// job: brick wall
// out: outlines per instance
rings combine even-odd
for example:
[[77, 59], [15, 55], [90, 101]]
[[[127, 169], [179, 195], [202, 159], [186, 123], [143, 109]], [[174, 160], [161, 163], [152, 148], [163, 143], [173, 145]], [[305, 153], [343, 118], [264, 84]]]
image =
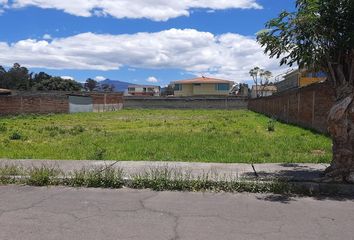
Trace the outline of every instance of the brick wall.
[[123, 94], [119, 93], [90, 93], [89, 96], [92, 97], [93, 101], [93, 111], [95, 112], [99, 112], [116, 111], [121, 110], [123, 107]]
[[[50, 93], [38, 92], [15, 92], [14, 95], [2, 96], [0, 94], [0, 115], [6, 115], [27, 114], [32, 113], [36, 114], [57, 113], [69, 113], [69, 99], [68, 92], [54, 92]], [[92, 98], [93, 106], [93, 111], [96, 112], [117, 111], [123, 108], [123, 98], [122, 94], [118, 93], [86, 93], [82, 94], [88, 96]], [[77, 93], [78, 97], [83, 93]]]
[[67, 113], [69, 110], [69, 104], [67, 96], [63, 95], [53, 94], [37, 94], [33, 95], [20, 95], [0, 96], [0, 115], [26, 114], [29, 113]]
[[248, 107], [250, 110], [264, 114], [268, 116], [276, 118], [283, 121], [316, 130], [323, 133], [327, 133], [327, 117], [329, 112], [335, 101], [335, 93], [328, 83], [324, 82], [324, 83], [315, 84], [305, 87], [284, 92], [268, 97], [249, 100]]

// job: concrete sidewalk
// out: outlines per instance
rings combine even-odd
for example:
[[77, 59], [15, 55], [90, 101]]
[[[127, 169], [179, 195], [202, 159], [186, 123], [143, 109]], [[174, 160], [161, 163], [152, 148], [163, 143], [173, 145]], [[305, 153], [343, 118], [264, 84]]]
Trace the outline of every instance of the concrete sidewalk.
[[[135, 161], [112, 161], [70, 160], [18, 160], [0, 159], [0, 167], [6, 165], [19, 165], [27, 168], [34, 166], [38, 167], [43, 166], [56, 167], [67, 173], [84, 168], [101, 168], [110, 167], [118, 169], [123, 169], [127, 175], [138, 174], [150, 169], [161, 168], [175, 169], [183, 173], [189, 173], [195, 177], [201, 176], [207, 174], [211, 176], [253, 179], [255, 178], [255, 173], [251, 165], [252, 164], [234, 164], [212, 163], [169, 162]], [[276, 178], [296, 182], [316, 182], [328, 165], [322, 164], [255, 164], [254, 166], [259, 179], [267, 180]]]

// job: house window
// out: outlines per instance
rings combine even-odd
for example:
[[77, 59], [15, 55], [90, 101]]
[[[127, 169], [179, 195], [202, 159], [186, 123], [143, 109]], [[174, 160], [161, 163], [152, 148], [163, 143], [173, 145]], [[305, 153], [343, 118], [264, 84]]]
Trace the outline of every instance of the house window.
[[176, 91], [182, 91], [182, 84], [175, 84], [174, 89]]
[[192, 85], [197, 86], [201, 86], [201, 83], [195, 83]]
[[135, 88], [128, 88], [128, 91], [131, 92], [135, 92]]
[[229, 91], [230, 89], [230, 88], [229, 84], [225, 83], [219, 83], [221, 84], [216, 84], [215, 87], [216, 90], [219, 91]]

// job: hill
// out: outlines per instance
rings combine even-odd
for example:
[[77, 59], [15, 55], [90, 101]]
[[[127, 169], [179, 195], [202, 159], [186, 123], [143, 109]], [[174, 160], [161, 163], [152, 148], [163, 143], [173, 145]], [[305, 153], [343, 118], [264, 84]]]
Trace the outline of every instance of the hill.
[[107, 79], [105, 80], [100, 82], [100, 84], [104, 84], [113, 85], [115, 87], [114, 91], [117, 92], [123, 92], [128, 89], [129, 84], [130, 85], [135, 85], [131, 83], [130, 83], [117, 80], [113, 80]]

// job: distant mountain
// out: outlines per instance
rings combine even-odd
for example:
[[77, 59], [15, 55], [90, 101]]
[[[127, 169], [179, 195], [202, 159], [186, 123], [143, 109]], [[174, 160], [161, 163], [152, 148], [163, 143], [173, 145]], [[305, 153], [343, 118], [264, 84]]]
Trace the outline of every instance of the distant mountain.
[[134, 84], [126, 82], [115, 80], [111, 80], [107, 79], [105, 80], [100, 82], [100, 84], [104, 84], [113, 85], [115, 87], [114, 90], [116, 92], [123, 92], [128, 89], [129, 84], [130, 85], [134, 85]]

